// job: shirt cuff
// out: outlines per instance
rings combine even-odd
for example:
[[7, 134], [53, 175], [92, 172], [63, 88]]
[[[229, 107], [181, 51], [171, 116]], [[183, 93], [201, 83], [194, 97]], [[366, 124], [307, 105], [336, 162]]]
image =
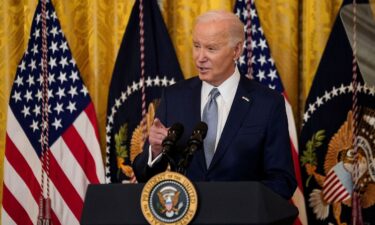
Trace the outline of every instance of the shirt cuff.
[[148, 150], [149, 152], [148, 162], [147, 163], [150, 168], [152, 168], [154, 164], [158, 162], [158, 160], [159, 162], [162, 156], [162, 154], [160, 154], [152, 160], [152, 156], [151, 145], [150, 145]]

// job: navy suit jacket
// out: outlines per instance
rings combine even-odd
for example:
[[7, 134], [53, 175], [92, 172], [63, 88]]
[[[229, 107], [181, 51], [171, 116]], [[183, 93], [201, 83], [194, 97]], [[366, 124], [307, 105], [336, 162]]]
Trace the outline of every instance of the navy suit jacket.
[[[259, 181], [263, 183], [275, 192], [287, 199], [291, 197], [295, 190], [296, 184], [290, 146], [290, 141], [284, 99], [280, 94], [242, 76], [239, 83], [229, 114], [214, 155], [210, 167], [206, 168], [205, 158], [203, 148], [195, 152], [187, 169], [186, 176], [193, 181]], [[189, 138], [194, 128], [201, 120], [201, 92], [202, 82], [197, 76], [164, 89], [160, 104], [157, 110], [156, 115], [167, 128], [179, 121], [184, 127], [184, 133], [178, 142], [177, 146], [186, 146]], [[137, 178], [139, 182], [145, 182], [154, 175], [165, 170], [168, 164], [165, 158], [154, 164], [152, 168], [147, 165], [148, 155], [148, 143], [146, 143], [143, 152], [134, 159], [133, 167]]]

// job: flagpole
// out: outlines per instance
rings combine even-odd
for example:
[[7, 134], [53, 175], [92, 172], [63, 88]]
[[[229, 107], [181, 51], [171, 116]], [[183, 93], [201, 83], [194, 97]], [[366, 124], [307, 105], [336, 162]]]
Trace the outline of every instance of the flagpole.
[[252, 59], [253, 55], [252, 50], [252, 44], [251, 46], [252, 41], [252, 37], [251, 30], [252, 32], [251, 13], [251, 1], [254, 1], [252, 0], [248, 0], [246, 6], [246, 8], [248, 15], [246, 22], [246, 30], [247, 38], [246, 43], [247, 41], [247, 67], [248, 65], [247, 77], [250, 79], [254, 79], [253, 74]]
[[144, 81], [145, 81], [145, 56], [144, 35], [144, 24], [143, 17], [144, 19], [143, 8], [143, 0], [139, 0], [139, 18], [140, 38], [140, 56], [141, 70], [140, 83], [141, 87], [142, 103], [142, 118], [141, 122], [142, 132], [142, 142], [144, 143], [146, 139], [147, 135], [146, 113], [146, 97]]
[[[51, 202], [50, 198], [49, 175], [49, 163], [50, 159], [49, 154], [50, 154], [49, 147], [49, 119], [48, 110], [49, 106], [48, 101], [48, 65], [47, 61], [48, 57], [47, 52], [48, 52], [47, 39], [47, 21], [46, 0], [42, 0], [41, 4], [42, 26], [42, 61], [41, 65], [42, 73], [42, 108], [41, 149], [41, 194], [39, 202], [39, 213], [37, 223], [39, 225], [45, 225], [52, 224], [51, 219]], [[46, 195], [44, 195], [44, 186], [45, 176], [46, 178]]]

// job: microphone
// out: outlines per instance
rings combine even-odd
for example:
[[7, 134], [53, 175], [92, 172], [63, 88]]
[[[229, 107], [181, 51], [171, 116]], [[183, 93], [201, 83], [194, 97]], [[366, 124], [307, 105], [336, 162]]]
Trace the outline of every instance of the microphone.
[[205, 138], [207, 133], [208, 127], [206, 123], [201, 121], [202, 122], [199, 122], [193, 131], [193, 132], [188, 142], [188, 150], [190, 154], [194, 153], [197, 149], [201, 147], [203, 143], [203, 139]]
[[206, 123], [202, 122], [199, 122], [193, 131], [192, 135], [191, 136], [188, 141], [188, 145], [184, 151], [183, 156], [179, 162], [177, 171], [182, 174], [186, 175], [186, 171], [189, 164], [195, 151], [201, 147], [203, 143], [203, 140], [206, 136], [208, 128]]
[[184, 128], [182, 124], [180, 123], [174, 123], [168, 131], [168, 135], [166, 136], [162, 142], [162, 146], [163, 148], [162, 153], [164, 154], [168, 154], [172, 149], [175, 146], [176, 142], [181, 136], [184, 131]]

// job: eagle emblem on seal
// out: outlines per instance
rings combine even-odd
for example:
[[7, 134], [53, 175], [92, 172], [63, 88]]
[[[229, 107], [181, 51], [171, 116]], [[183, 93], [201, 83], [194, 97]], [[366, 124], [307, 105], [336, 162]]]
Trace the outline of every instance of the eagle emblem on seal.
[[163, 188], [157, 193], [159, 201], [161, 205], [161, 209], [160, 207], [159, 212], [169, 218], [179, 214], [180, 209], [184, 206], [182, 202], [179, 203], [179, 199], [180, 193], [177, 189], [171, 186], [167, 186]]

